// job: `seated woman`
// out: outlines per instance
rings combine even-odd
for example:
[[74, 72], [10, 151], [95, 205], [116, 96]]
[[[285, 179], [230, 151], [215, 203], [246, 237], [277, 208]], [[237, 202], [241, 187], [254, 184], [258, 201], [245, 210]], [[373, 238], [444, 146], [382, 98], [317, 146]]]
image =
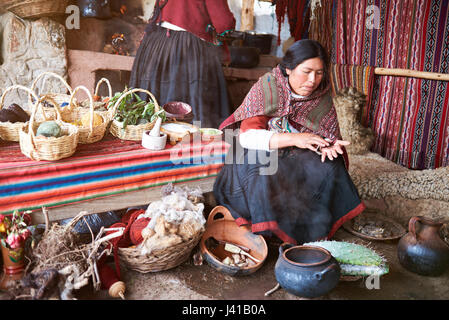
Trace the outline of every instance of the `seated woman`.
[[[250, 225], [253, 233], [267, 235], [273, 234], [285, 242], [296, 244], [330, 238], [343, 223], [361, 213], [365, 207], [347, 171], [347, 156], [344, 146], [350, 143], [341, 139], [336, 112], [330, 94], [330, 78], [327, 70], [328, 60], [325, 50], [318, 42], [311, 40], [301, 40], [294, 43], [286, 53], [279, 65], [259, 79], [250, 90], [240, 107], [227, 119], [221, 124], [220, 129], [231, 129], [240, 128], [238, 139], [242, 152], [238, 152], [238, 143], [230, 149], [225, 164], [216, 180], [213, 191], [218, 204], [226, 207], [239, 225]], [[271, 166], [276, 169], [263, 172]]]

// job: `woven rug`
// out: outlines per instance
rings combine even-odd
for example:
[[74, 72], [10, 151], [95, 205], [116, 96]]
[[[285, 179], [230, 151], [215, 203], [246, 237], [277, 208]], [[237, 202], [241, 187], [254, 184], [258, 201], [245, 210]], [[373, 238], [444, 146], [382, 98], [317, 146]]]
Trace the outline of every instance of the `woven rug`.
[[[364, 66], [394, 68], [443, 73], [449, 73], [449, 0], [334, 0], [334, 17], [332, 62], [337, 65]], [[425, 169], [449, 166], [449, 82], [405, 77], [375, 76], [372, 90], [371, 103], [366, 110], [365, 117], [366, 124], [374, 130], [376, 138], [372, 150], [386, 158], [405, 167], [415, 169]]]

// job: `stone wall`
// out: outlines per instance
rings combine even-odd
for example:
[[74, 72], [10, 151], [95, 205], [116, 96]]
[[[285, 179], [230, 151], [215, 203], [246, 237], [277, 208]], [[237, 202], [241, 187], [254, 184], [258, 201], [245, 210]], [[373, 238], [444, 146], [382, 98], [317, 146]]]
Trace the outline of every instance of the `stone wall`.
[[[63, 25], [48, 18], [44, 18], [34, 21], [19, 18], [11, 13], [8, 12], [0, 15], [0, 42], [1, 46], [0, 57], [0, 93], [2, 94], [7, 87], [15, 84], [19, 84], [27, 87], [31, 87], [33, 80], [41, 73], [47, 71], [53, 72], [62, 76], [67, 80], [67, 65], [65, 35], [65, 29]], [[5, 104], [8, 105], [13, 102], [19, 103], [22, 107], [26, 107], [27, 95], [23, 90], [19, 92], [16, 90], [9, 92], [5, 98]], [[45, 92], [66, 92], [65, 86], [58, 79], [49, 77], [44, 88]], [[37, 85], [38, 90], [41, 89], [42, 81], [39, 81]]]

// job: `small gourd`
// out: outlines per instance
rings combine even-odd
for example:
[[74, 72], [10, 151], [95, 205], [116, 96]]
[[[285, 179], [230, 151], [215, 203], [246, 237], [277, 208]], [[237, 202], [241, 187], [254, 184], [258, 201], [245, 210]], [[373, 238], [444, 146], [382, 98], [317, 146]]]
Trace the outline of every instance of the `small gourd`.
[[[81, 119], [81, 126], [85, 127], [89, 127], [90, 125], [91, 118], [90, 116], [90, 112], [88, 112], [83, 115]], [[98, 113], [94, 112], [94, 116], [93, 127], [95, 127], [100, 125], [103, 123], [103, 119]]]
[[40, 136], [41, 135], [47, 137], [60, 137], [61, 135], [61, 127], [55, 121], [49, 120], [51, 121], [46, 121], [41, 123], [38, 128], [36, 132], [36, 136]]

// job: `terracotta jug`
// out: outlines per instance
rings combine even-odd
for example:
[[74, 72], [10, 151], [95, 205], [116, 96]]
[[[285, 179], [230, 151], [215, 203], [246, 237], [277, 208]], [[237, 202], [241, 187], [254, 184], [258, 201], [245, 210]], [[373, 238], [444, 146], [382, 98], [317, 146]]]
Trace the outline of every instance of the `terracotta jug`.
[[[401, 238], [398, 244], [397, 250], [399, 261], [403, 267], [410, 271], [414, 272], [421, 275], [432, 276], [438, 276], [445, 272], [449, 267], [449, 246], [440, 236], [439, 231], [445, 222], [437, 221], [421, 216], [414, 216], [409, 221], [409, 232]], [[420, 227], [417, 229], [417, 222], [419, 222]]]

